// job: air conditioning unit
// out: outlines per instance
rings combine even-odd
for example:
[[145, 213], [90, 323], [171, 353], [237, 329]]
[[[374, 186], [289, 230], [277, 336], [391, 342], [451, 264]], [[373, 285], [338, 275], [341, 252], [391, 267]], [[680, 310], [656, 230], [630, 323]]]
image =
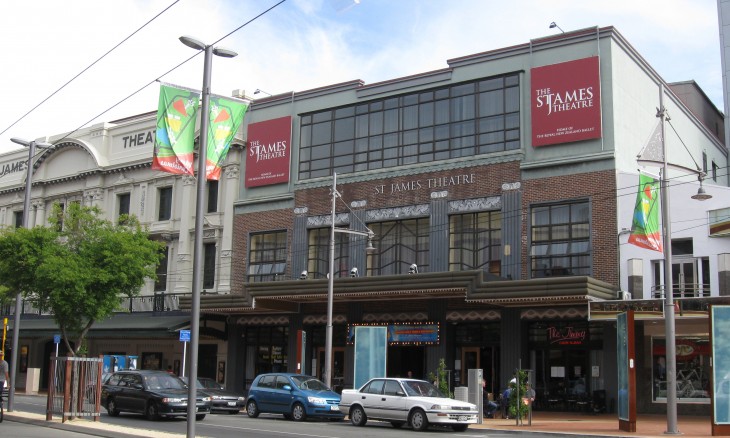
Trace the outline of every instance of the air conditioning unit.
[[632, 294], [629, 292], [623, 291], [619, 291], [618, 294], [618, 299], [623, 300], [631, 300], [632, 298]]

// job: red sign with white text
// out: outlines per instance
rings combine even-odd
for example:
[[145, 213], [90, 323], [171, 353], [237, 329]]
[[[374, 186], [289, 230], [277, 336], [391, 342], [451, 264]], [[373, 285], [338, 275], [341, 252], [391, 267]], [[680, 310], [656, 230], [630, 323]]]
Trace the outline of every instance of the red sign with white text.
[[281, 118], [250, 124], [248, 128], [248, 134], [245, 177], [245, 188], [289, 182], [291, 132], [291, 116]]
[[531, 73], [532, 147], [600, 138], [602, 128], [601, 117], [599, 57], [592, 57], [547, 66], [532, 68]]

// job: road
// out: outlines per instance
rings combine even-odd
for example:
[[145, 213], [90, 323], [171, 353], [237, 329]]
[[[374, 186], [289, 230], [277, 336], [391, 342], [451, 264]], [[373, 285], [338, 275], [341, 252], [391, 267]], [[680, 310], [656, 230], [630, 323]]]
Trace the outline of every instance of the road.
[[[282, 416], [264, 414], [253, 420], [243, 413], [238, 415], [216, 414], [207, 415], [204, 420], [196, 423], [196, 433], [197, 437], [238, 438], [242, 436], [261, 438], [286, 437], [295, 438], [351, 438], [356, 434], [358, 438], [388, 438], [413, 437], [413, 431], [408, 428], [395, 429], [388, 423], [371, 421], [364, 427], [357, 428], [346, 421], [337, 422], [313, 419], [301, 422], [286, 421]], [[122, 414], [118, 417], [110, 417], [102, 407], [101, 423], [112, 424], [126, 427], [186, 435], [187, 423], [185, 419], [164, 419], [160, 421], [148, 421], [142, 415]], [[455, 433], [451, 429], [431, 427], [428, 431], [438, 436], [479, 437], [514, 437], [514, 433], [506, 432], [497, 432], [481, 429], [471, 428], [462, 433]], [[15, 410], [40, 414], [45, 414], [45, 397], [35, 396], [16, 395]], [[57, 435], [60, 431], [49, 429], [48, 437], [61, 436], [71, 438], [79, 435]], [[0, 427], [0, 435], [5, 436], [5, 425], [18, 425], [12, 422], [4, 422]], [[531, 437], [537, 438], [551, 436], [548, 434], [532, 433]], [[24, 435], [18, 431], [19, 434], [12, 433], [7, 436], [39, 436], [37, 435]], [[25, 426], [37, 428], [39, 426]]]

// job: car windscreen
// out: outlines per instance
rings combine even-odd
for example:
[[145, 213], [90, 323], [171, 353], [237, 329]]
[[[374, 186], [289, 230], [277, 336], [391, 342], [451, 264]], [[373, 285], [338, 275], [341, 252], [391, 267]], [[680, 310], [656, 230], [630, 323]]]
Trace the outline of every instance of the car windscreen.
[[415, 396], [438, 397], [446, 397], [434, 385], [430, 383], [425, 381], [413, 380], [406, 380], [402, 382], [408, 396]]
[[152, 375], [148, 375], [144, 376], [145, 387], [150, 390], [173, 389], [185, 389], [185, 385], [182, 380], [174, 376], [167, 374], [162, 373], [160, 374]]
[[292, 379], [295, 383], [300, 389], [305, 390], [324, 391], [329, 389], [324, 383], [319, 380], [309, 376], [293, 376]]

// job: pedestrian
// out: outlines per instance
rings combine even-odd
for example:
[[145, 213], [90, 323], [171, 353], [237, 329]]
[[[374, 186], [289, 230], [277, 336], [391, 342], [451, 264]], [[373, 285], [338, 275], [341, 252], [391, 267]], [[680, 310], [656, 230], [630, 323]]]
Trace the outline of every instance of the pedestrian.
[[10, 381], [9, 374], [9, 367], [8, 363], [4, 359], [4, 351], [0, 350], [0, 393], [4, 390], [6, 382]]
[[482, 385], [483, 407], [483, 413], [486, 418], [494, 418], [494, 414], [500, 405], [491, 400], [489, 400], [489, 394], [486, 388], [486, 380], [482, 378]]
[[408, 372], [407, 370], [407, 378], [411, 379], [412, 377], [413, 379], [413, 372], [409, 370]]
[[513, 383], [511, 381], [507, 387], [502, 394], [501, 405], [503, 416], [503, 418], [509, 419], [509, 409], [510, 399], [512, 391], [512, 387]]

